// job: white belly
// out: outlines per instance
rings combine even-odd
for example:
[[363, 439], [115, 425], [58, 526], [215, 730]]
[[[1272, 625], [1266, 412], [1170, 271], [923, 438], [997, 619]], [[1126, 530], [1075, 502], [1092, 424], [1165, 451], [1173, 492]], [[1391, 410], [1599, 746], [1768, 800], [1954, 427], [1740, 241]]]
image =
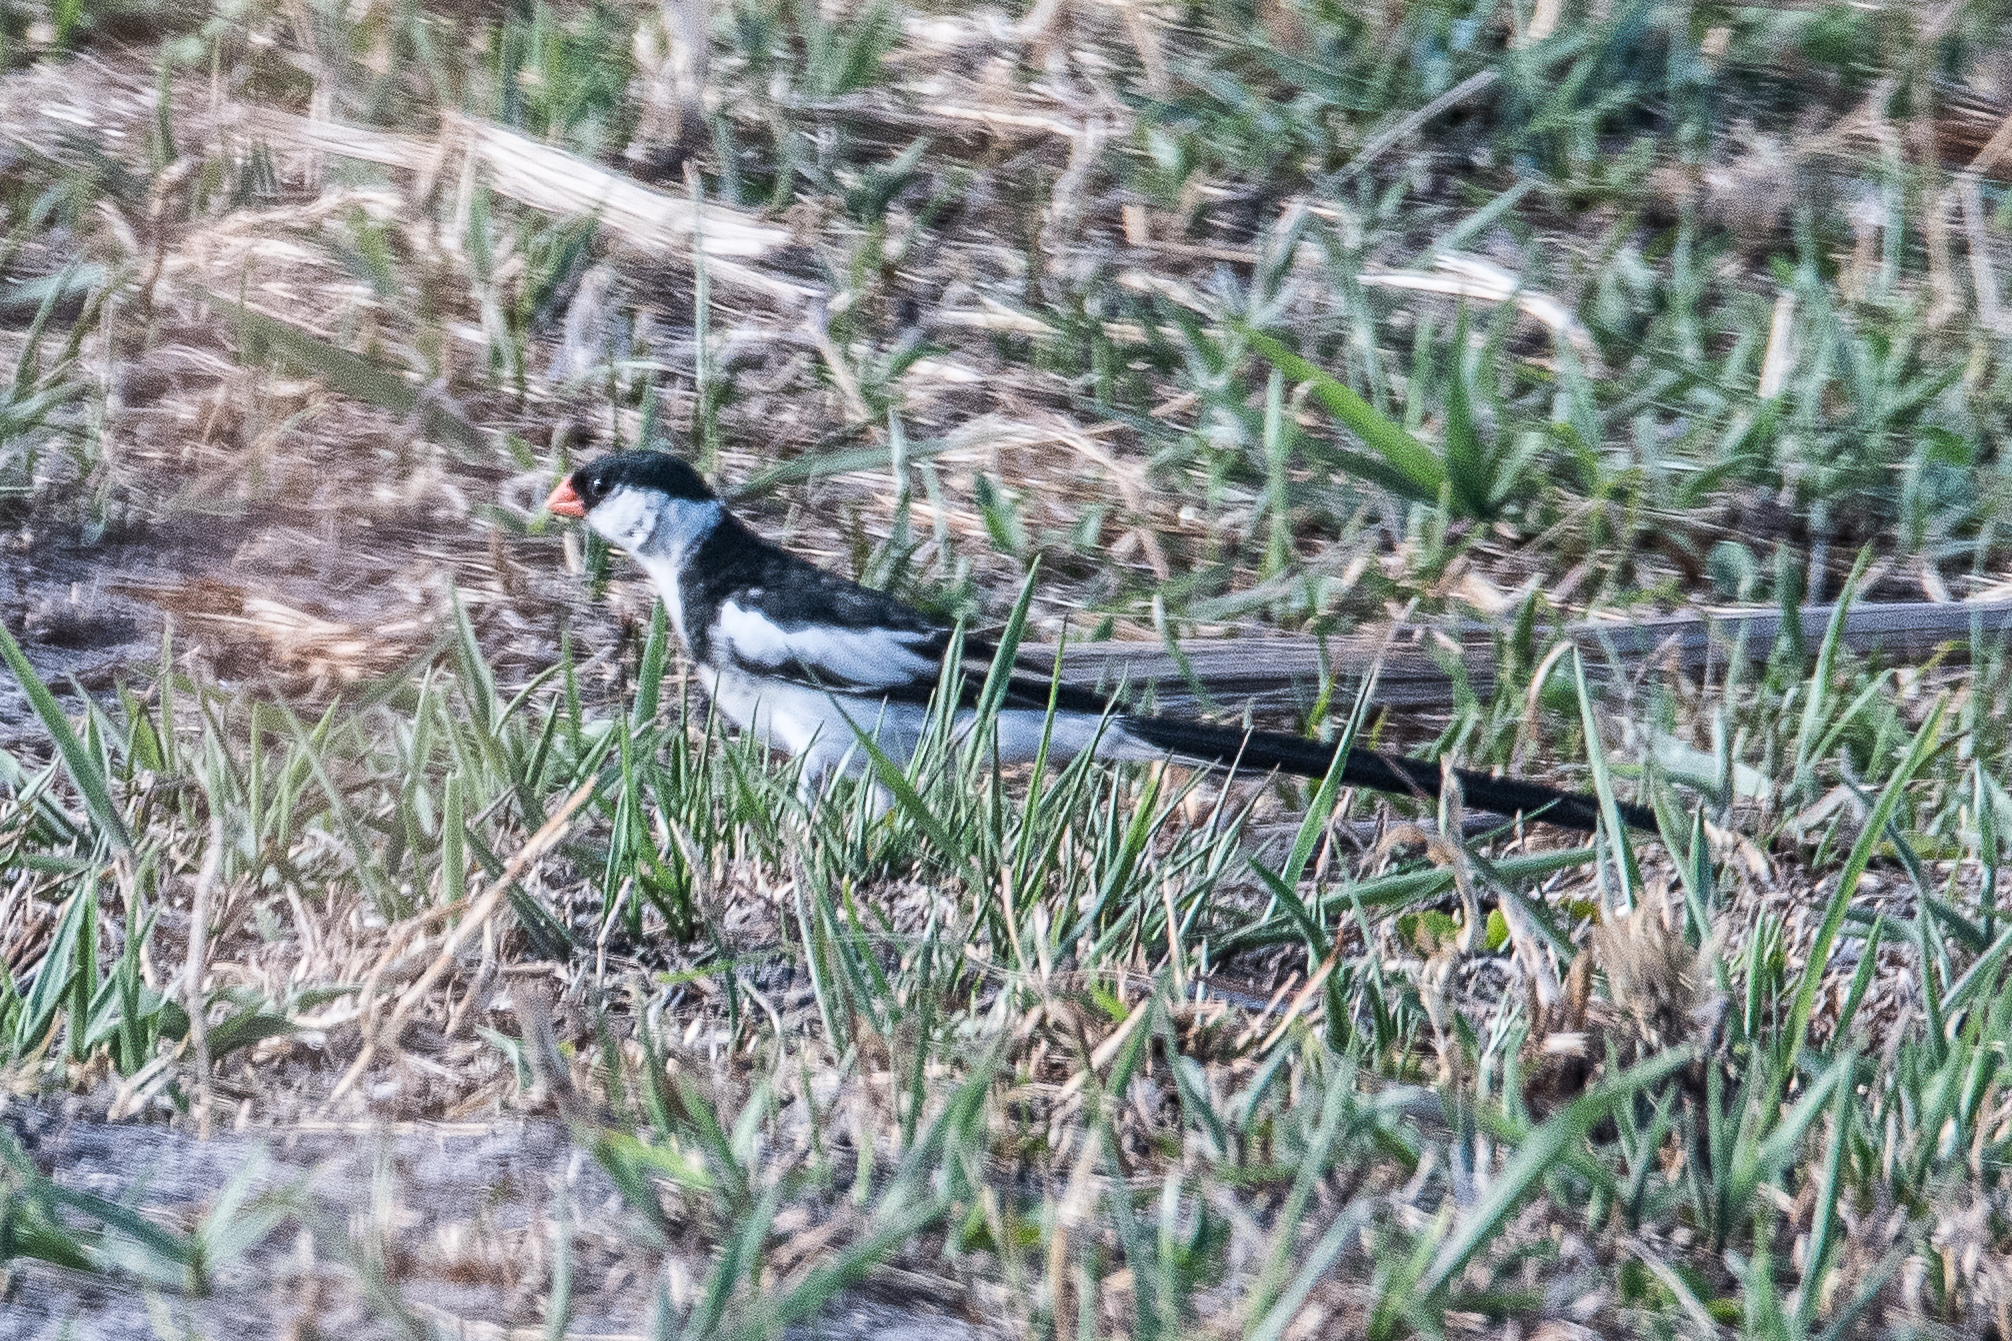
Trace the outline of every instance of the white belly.
[[[737, 671], [720, 671], [701, 665], [697, 673], [721, 716], [739, 729], [754, 735], [768, 746], [805, 759], [805, 782], [813, 784], [837, 769], [858, 774], [870, 763], [858, 739], [863, 734], [895, 763], [905, 765], [918, 746], [927, 722], [927, 710], [918, 705], [830, 693], [819, 689], [756, 678]], [[1152, 759], [1161, 753], [1130, 738], [1121, 727], [1084, 714], [1057, 713], [1050, 729], [1046, 712], [1008, 708], [997, 715], [996, 738], [1000, 762], [1010, 764], [1033, 762], [1047, 730], [1049, 760], [1061, 765], [1095, 742], [1097, 756], [1108, 759]], [[975, 713], [959, 711], [956, 724], [960, 738], [973, 725]]]
[[921, 707], [830, 694], [822, 690], [701, 666], [697, 673], [722, 717], [744, 732], [750, 733], [772, 748], [806, 758], [806, 776], [819, 777], [849, 756], [861, 767], [858, 737], [863, 732], [893, 759], [904, 763], [918, 744], [926, 715]]

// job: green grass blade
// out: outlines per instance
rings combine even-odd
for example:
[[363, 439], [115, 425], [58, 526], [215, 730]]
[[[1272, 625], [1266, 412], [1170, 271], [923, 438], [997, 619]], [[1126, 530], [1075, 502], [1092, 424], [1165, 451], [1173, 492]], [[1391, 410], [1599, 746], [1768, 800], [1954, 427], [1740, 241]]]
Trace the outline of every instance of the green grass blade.
[[1545, 1174], [1602, 1118], [1608, 1115], [1618, 1103], [1674, 1074], [1695, 1059], [1695, 1050], [1689, 1047], [1665, 1052], [1606, 1081], [1536, 1128], [1493, 1182], [1482, 1200], [1462, 1218], [1454, 1232], [1441, 1246], [1419, 1287], [1420, 1296], [1430, 1296], [1449, 1284], [1490, 1239], [1512, 1210], [1534, 1190]]
[[[1847, 1082], [1836, 1085], [1830, 1146], [1822, 1170], [1806, 1257], [1807, 1265], [1795, 1312], [1796, 1333], [1807, 1335], [1820, 1294], [1832, 1237], [1839, 1222], [1838, 1207], [1842, 1188], [1843, 1166], [1851, 1135], [1854, 1110], [1851, 1086]], [[1841, 1058], [1841, 1066], [1855, 1066], [1855, 1058]]]
[[[741, 502], [762, 497], [784, 486], [839, 474], [886, 469], [893, 460], [894, 450], [890, 445], [800, 456], [777, 464], [759, 473], [729, 494], [730, 501]], [[910, 463], [925, 461], [950, 449], [955, 444], [946, 440], [905, 441], [900, 448], [903, 460]]]
[[666, 609], [662, 602], [653, 603], [652, 619], [638, 674], [633, 721], [641, 728], [648, 728], [656, 718], [669, 652], [669, 633]]
[[99, 836], [118, 849], [132, 851], [132, 835], [111, 795], [109, 783], [98, 762], [77, 735], [52, 693], [36, 674], [17, 641], [4, 625], [0, 625], [0, 659], [15, 676], [35, 713], [51, 737], [64, 766], [83, 801]]
[[1831, 680], [1849, 609], [1864, 572], [1871, 559], [1872, 549], [1868, 547], [1860, 552], [1850, 576], [1843, 586], [1822, 642], [1816, 664], [1806, 684], [1806, 696], [1794, 746], [1794, 756], [1791, 774], [1791, 791], [1797, 793], [1806, 790], [1813, 766], [1813, 750], [1823, 718]]
[[1900, 765], [1888, 781], [1868, 821], [1857, 838], [1812, 944], [1794, 995], [1788, 1026], [1781, 1036], [1783, 1063], [1789, 1063], [1800, 1053], [1807, 1036], [1809, 1022], [1836, 936], [1859, 884], [1909, 782], [1933, 754], [1938, 744], [1948, 699], [1939, 697]]
[[1574, 680], [1586, 742], [1588, 761], [1607, 839], [1614, 845], [1616, 874], [1622, 885], [1622, 907], [1632, 909], [1643, 882], [1629, 840], [1629, 831], [1620, 818], [1611, 775], [1607, 765], [1585, 675], [1583, 658], [1575, 647], [1572, 656]]
[[348, 846], [357, 878], [379, 913], [394, 920], [409, 913], [402, 902], [385, 884], [383, 865], [376, 855], [360, 821], [328, 768], [324, 758], [325, 742], [322, 738], [333, 717], [325, 717], [312, 733], [290, 708], [282, 703], [279, 708], [284, 723], [302, 759], [329, 803], [329, 811], [337, 830]]
[[977, 724], [973, 734], [975, 738], [984, 738], [1002, 703], [1015, 670], [1015, 660], [1024, 635], [1040, 566], [1038, 557], [1029, 566], [1018, 597], [1004, 628], [998, 637], [994, 656], [977, 702]]
[[310, 330], [250, 309], [212, 294], [209, 298], [235, 318], [246, 364], [271, 361], [302, 374], [323, 378], [333, 390], [377, 408], [401, 415], [418, 415], [423, 430], [437, 439], [469, 451], [487, 451], [488, 435], [440, 397], [423, 395], [405, 376], [366, 357], [336, 345]]
[[71, 895], [50, 940], [15, 1024], [12, 1054], [17, 1058], [39, 1047], [52, 1028], [64, 1002], [79, 977], [78, 946], [87, 938], [88, 924], [95, 913], [96, 901], [93, 886], [87, 882], [84, 888]]
[[1275, 337], [1248, 328], [1242, 332], [1253, 348], [1295, 381], [1308, 384], [1322, 405], [1395, 471], [1405, 487], [1404, 493], [1416, 501], [1435, 503], [1448, 479], [1442, 462], [1428, 447], [1372, 406], [1358, 394], [1287, 347]]

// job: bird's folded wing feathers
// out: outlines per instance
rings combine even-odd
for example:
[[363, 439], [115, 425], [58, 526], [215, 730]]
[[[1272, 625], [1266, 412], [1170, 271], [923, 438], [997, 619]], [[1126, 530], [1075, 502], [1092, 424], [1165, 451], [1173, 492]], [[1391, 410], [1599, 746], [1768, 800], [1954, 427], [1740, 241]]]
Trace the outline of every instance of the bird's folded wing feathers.
[[757, 609], [748, 609], [730, 599], [722, 603], [711, 637], [718, 652], [742, 669], [763, 676], [788, 679], [838, 692], [882, 694], [906, 697], [919, 689], [924, 696], [937, 683], [944, 639], [940, 630], [869, 625], [849, 627], [821, 621], [792, 627]]
[[[911, 627], [867, 623], [848, 625], [827, 621], [794, 624], [729, 598], [721, 604], [711, 635], [715, 652], [746, 672], [837, 692], [924, 704], [937, 689], [953, 637], [950, 630], [924, 622], [903, 607], [894, 607], [914, 619]], [[1019, 657], [1010, 672], [1001, 704], [1004, 708], [1045, 710], [1051, 702], [1062, 712], [1103, 714], [1111, 696], [1052, 680], [1053, 664]], [[985, 682], [996, 651], [994, 644], [975, 638], [964, 641], [960, 680], [960, 706], [973, 707]]]

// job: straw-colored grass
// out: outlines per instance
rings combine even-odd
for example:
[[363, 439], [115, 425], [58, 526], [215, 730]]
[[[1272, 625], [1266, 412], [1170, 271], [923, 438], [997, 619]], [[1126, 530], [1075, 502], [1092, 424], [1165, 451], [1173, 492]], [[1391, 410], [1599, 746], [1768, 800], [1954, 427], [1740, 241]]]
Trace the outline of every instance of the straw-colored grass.
[[[39, 1337], [163, 1326], [212, 1335], [908, 1335], [1168, 1337], [2012, 1335], [2000, 834], [2012, 823], [2005, 716], [2005, 27], [1995, 7], [1602, 5], [1036, 4], [1020, 12], [826, 3], [162, 7], [86, 0], [0, 21], [0, 1202], [0, 1303]], [[571, 462], [637, 444], [689, 454], [761, 529], [825, 564], [1163, 705], [1439, 754], [1657, 806], [1662, 834], [1573, 836], [1319, 786], [1142, 767], [1005, 772], [940, 734], [907, 770], [804, 804], [791, 772], [708, 717], [646, 583], [539, 505]]]

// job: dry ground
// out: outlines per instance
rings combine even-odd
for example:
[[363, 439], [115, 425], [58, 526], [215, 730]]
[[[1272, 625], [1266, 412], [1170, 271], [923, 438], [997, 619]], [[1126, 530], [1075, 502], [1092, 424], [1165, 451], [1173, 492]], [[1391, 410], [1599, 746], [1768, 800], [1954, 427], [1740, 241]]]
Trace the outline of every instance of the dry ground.
[[[43, 315], [72, 338], [77, 397], [47, 424], [2, 439], [0, 617], [41, 679], [106, 706], [88, 736], [137, 844], [117, 856], [72, 764], [32, 784], [60, 749], [11, 676], [0, 684], [0, 744], [22, 763], [0, 815], [10, 1222], [48, 1235], [0, 1253], [0, 1293], [30, 1334], [496, 1335], [501, 1330], [859, 1335], [1807, 1335], [1826, 1325], [1974, 1336], [2010, 1305], [1996, 875], [2004, 668], [1986, 637], [1922, 669], [1794, 651], [1703, 684], [1645, 669], [1581, 711], [1568, 660], [1515, 631], [1587, 615], [1836, 598], [1864, 546], [1857, 598], [2001, 596], [1998, 350], [1996, 138], [1969, 132], [2004, 60], [1957, 9], [1880, 37], [1881, 79], [1822, 74], [1814, 38], [1758, 73], [1741, 65], [1766, 15], [1699, 31], [1657, 20], [1770, 129], [1724, 115], [1686, 149], [1669, 105], [1633, 112], [1561, 95], [1549, 132], [1511, 53], [1631, 50], [1625, 14], [1543, 4], [1489, 18], [1458, 82], [1404, 64], [1313, 108], [1335, 42], [1451, 40], [1421, 4], [1365, 19], [1263, 4], [1239, 33], [1213, 12], [1045, 3], [1022, 15], [858, 9], [744, 6], [699, 76], [648, 14], [602, 122], [482, 102], [517, 28], [545, 33], [519, 102], [591, 85], [593, 14], [435, 6], [410, 30], [385, 7], [218, 9], [209, 28], [107, 12], [76, 52], [35, 35], [0, 80], [11, 281], [97, 275]], [[762, 529], [830, 565], [995, 627], [1039, 556], [1028, 634], [1171, 642], [1261, 631], [1372, 633], [1399, 619], [1491, 622], [1501, 684], [1364, 729], [1593, 787], [1595, 757], [1678, 775], [1669, 841], [1585, 852], [1540, 827], [1469, 848], [1362, 797], [1300, 831], [1306, 791], [1153, 772], [1084, 781], [1044, 812], [1025, 777], [939, 776], [891, 823], [792, 809], [787, 777], [712, 737], [675, 664], [652, 665], [648, 587], [539, 513], [568, 461], [647, 439], [699, 454]], [[1343, 468], [1370, 438], [1300, 373], [1271, 380], [1241, 326], [1299, 334], [1396, 425], [1456, 464], [1452, 363], [1470, 357], [1490, 463], [1419, 497]], [[1934, 130], [1907, 110], [1952, 46], [1969, 61]], [[449, 99], [411, 33], [472, 45]], [[51, 334], [10, 306], [0, 348], [43, 350]], [[1268, 107], [1321, 127], [1259, 154]], [[214, 1059], [164, 1003], [191, 1003], [221, 1042]], [[182, 756], [149, 764], [133, 722], [150, 719]], [[1805, 80], [1809, 135], [1767, 101]], [[81, 954], [62, 932], [73, 909], [100, 914]], [[1362, 665], [1327, 686], [1343, 715]]]

